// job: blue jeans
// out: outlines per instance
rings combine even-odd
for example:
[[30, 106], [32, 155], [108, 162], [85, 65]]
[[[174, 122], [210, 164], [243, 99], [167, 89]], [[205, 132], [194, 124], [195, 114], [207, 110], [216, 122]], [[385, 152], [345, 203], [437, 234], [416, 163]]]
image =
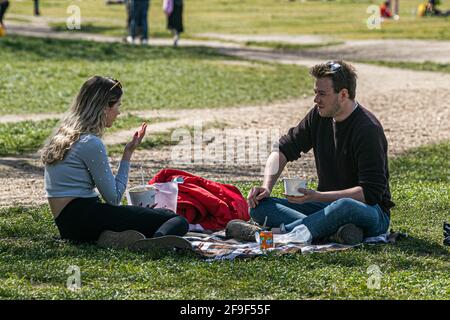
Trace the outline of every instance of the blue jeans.
[[387, 232], [390, 221], [388, 214], [382, 211], [379, 205], [371, 206], [349, 198], [340, 199], [333, 202], [310, 202], [299, 204], [289, 203], [287, 199], [283, 199], [271, 197], [260, 201], [258, 206], [249, 212], [254, 221], [262, 225], [267, 217], [266, 225], [269, 227], [278, 227], [284, 222], [287, 233], [291, 231], [298, 225], [303, 224], [308, 228], [314, 240], [328, 237], [333, 234], [342, 226], [351, 222], [362, 229], [365, 237], [377, 236]]
[[132, 0], [130, 8], [130, 17], [131, 15], [130, 28], [132, 39], [136, 38], [138, 26], [142, 28], [142, 39], [148, 39], [148, 12], [150, 1], [148, 0]]

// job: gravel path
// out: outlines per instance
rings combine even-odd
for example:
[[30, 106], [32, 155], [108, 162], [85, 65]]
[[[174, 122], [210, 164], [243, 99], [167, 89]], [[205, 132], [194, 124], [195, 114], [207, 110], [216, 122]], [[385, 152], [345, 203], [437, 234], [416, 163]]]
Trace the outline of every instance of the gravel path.
[[[383, 124], [389, 143], [389, 154], [395, 157], [408, 149], [427, 144], [450, 139], [450, 74], [422, 72], [382, 67], [356, 63], [359, 79], [357, 93], [357, 100], [374, 113]], [[151, 126], [149, 132], [154, 132], [195, 124], [200, 118], [205, 122], [218, 121], [227, 125], [225, 132], [228, 136], [239, 140], [260, 134], [268, 133], [277, 136], [296, 124], [312, 106], [312, 96], [268, 105], [215, 109], [187, 110], [161, 110], [137, 113], [146, 117], [167, 117], [179, 119], [166, 123], [156, 123]], [[135, 154], [133, 166], [130, 176], [130, 183], [135, 184], [140, 180], [139, 165], [143, 166], [148, 179], [163, 167], [169, 167], [183, 169], [213, 180], [228, 182], [247, 181], [258, 181], [262, 179], [261, 171], [265, 162], [264, 154], [254, 158], [238, 159], [231, 156], [216, 160], [197, 163], [179, 164], [171, 162], [173, 148], [165, 147], [157, 150], [139, 151]], [[20, 157], [0, 157], [0, 183], [3, 187], [0, 192], [0, 207], [15, 205], [34, 205], [46, 202], [43, 187], [43, 169], [36, 154]], [[224, 53], [258, 60], [265, 60], [288, 64], [294, 64], [310, 66], [318, 61], [322, 57], [306, 58], [297, 54], [284, 54], [261, 50], [229, 47], [221, 49]], [[308, 153], [299, 161], [289, 164], [289, 171], [293, 174], [311, 179], [316, 179], [313, 155]], [[204, 137], [202, 145], [203, 151], [220, 150], [223, 145], [220, 140], [225, 131], [216, 129], [209, 132], [216, 137]], [[131, 132], [125, 131], [106, 137], [106, 142], [110, 144], [125, 141]], [[0, 122], [21, 120], [16, 116], [0, 117]], [[114, 167], [117, 163], [118, 158], [111, 159]], [[344, 50], [341, 57], [348, 59]], [[420, 53], [415, 52], [414, 56], [420, 58]]]
[[349, 61], [366, 60], [399, 61], [420, 62], [430, 61], [441, 63], [450, 63], [450, 41], [398, 39], [362, 40], [350, 40], [342, 41], [338, 39], [323, 36], [311, 35], [292, 36], [286, 35], [234, 35], [226, 34], [206, 33], [197, 35], [207, 38], [217, 39], [242, 43], [250, 41], [255, 42], [274, 42], [304, 45], [312, 45], [332, 43], [337, 41], [344, 43], [340, 44], [309, 49], [304, 49], [296, 55], [299, 57], [325, 60], [343, 57]]
[[274, 42], [278, 43], [299, 44], [324, 44], [329, 42], [333, 42], [336, 40], [332, 37], [330, 37], [319, 35], [285, 35], [281, 34], [267, 35], [244, 35], [213, 33], [202, 33], [194, 35], [197, 37], [213, 39], [217, 39], [225, 41], [230, 41], [243, 43], [250, 42]]

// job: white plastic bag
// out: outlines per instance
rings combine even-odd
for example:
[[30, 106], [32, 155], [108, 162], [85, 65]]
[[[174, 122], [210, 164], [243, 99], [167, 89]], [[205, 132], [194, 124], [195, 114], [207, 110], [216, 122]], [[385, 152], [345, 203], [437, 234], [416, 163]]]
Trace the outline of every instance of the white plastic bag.
[[174, 5], [174, 1], [172, 0], [164, 0], [163, 3], [163, 9], [164, 13], [168, 16], [172, 13]]
[[301, 225], [296, 226], [291, 232], [283, 234], [278, 234], [274, 235], [274, 242], [277, 244], [300, 243], [303, 244], [311, 244], [312, 238], [311, 234], [309, 230], [305, 225], [301, 224]]
[[153, 186], [155, 186], [157, 190], [155, 198], [156, 205], [155, 208], [163, 208], [171, 210], [176, 213], [177, 208], [178, 188], [178, 184], [185, 182], [182, 177], [176, 177], [173, 181], [169, 182], [161, 183], [154, 183]]

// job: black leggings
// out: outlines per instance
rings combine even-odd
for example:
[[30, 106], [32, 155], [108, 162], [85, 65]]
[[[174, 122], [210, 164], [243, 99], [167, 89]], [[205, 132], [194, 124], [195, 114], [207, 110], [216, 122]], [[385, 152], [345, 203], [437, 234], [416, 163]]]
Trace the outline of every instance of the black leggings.
[[128, 230], [135, 230], [140, 232], [148, 238], [169, 235], [175, 235], [182, 236], [187, 233], [189, 226], [187, 220], [183, 217], [179, 216], [172, 211], [165, 209], [153, 209], [135, 206], [116, 206], [102, 203], [98, 197], [92, 198], [77, 198], [71, 201], [61, 212], [55, 221], [62, 238], [78, 242], [92, 242], [97, 240], [101, 232], [108, 230], [118, 232]]
[[7, 2], [0, 2], [0, 23], [3, 24], [3, 18], [9, 5], [9, 1], [5, 1]]

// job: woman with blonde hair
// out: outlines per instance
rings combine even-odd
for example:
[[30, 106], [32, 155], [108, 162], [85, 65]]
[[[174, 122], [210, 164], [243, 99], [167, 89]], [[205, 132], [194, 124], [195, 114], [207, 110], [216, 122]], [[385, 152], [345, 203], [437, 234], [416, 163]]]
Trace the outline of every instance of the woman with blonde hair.
[[[103, 247], [110, 247], [136, 249], [143, 249], [149, 247], [167, 247], [190, 248], [190, 243], [181, 237], [188, 232], [188, 223], [186, 219], [169, 210], [119, 205], [126, 188], [132, 155], [145, 136], [147, 124], [143, 123], [141, 127], [125, 147], [116, 176], [113, 175], [108, 159], [106, 148], [101, 139], [105, 130], [111, 127], [120, 112], [121, 100], [123, 92], [121, 83], [113, 79], [94, 75], [83, 84], [69, 111], [41, 151], [41, 158], [45, 168], [45, 187], [50, 207], [62, 238], [78, 242], [96, 242]], [[96, 187], [105, 202], [101, 202], [95, 190]]]

